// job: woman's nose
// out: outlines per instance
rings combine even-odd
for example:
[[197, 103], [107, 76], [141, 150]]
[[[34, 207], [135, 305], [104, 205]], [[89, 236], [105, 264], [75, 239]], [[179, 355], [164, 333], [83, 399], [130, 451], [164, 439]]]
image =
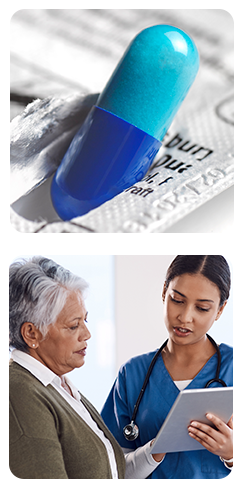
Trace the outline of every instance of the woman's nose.
[[89, 330], [85, 324], [84, 323], [84, 327], [81, 330], [79, 336], [79, 340], [80, 342], [89, 340], [91, 338], [91, 334]]
[[179, 320], [184, 323], [189, 323], [193, 321], [193, 312], [191, 307], [189, 306], [187, 306], [181, 310], [178, 316]]

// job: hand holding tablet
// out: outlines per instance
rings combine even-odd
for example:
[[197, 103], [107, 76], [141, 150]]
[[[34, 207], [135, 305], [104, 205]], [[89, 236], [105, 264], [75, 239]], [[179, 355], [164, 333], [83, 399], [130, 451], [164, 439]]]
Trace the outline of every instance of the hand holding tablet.
[[[181, 391], [166, 418], [151, 448], [151, 454], [207, 449], [225, 459], [231, 459], [232, 431], [233, 391], [233, 387], [224, 387], [222, 388], [217, 388], [185, 390]], [[211, 413], [211, 418], [207, 415]]]
[[207, 419], [213, 423], [216, 428], [210, 426], [204, 423], [200, 422], [192, 421], [188, 427], [189, 435], [194, 439], [198, 441], [201, 445], [214, 454], [218, 455], [226, 461], [228, 460], [230, 465], [232, 464], [233, 454], [233, 415], [227, 424], [220, 419], [216, 416], [209, 413], [210, 414], [206, 414]]

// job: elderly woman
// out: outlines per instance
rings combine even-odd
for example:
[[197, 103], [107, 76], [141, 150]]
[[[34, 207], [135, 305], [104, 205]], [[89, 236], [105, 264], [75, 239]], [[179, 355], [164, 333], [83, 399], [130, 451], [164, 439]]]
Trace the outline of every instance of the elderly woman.
[[[87, 313], [83, 296], [87, 285], [85, 281], [66, 270], [51, 260], [41, 257], [35, 257], [28, 261], [15, 262], [10, 267], [10, 346], [13, 350], [10, 365], [10, 469], [15, 476], [25, 479], [41, 478], [60, 479], [125, 478], [125, 460], [122, 450], [96, 410], [64, 375], [76, 368], [83, 366], [90, 333], [87, 327]], [[126, 466], [129, 476], [136, 477], [136, 469], [144, 479], [157, 467], [158, 456], [148, 455], [149, 443], [126, 457]]]

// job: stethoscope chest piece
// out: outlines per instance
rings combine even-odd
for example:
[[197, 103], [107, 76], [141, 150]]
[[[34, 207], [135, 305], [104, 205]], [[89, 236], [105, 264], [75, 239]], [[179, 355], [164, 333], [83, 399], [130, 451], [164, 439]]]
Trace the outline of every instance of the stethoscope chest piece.
[[[148, 369], [143, 385], [135, 405], [132, 417], [130, 424], [128, 424], [123, 428], [123, 432], [124, 436], [128, 441], [132, 441], [136, 439], [139, 435], [139, 429], [134, 422], [139, 406], [151, 374], [153, 368], [155, 363], [161, 352], [168, 342], [168, 338], [156, 353], [153, 358]], [[214, 346], [216, 350], [218, 358], [218, 362], [217, 367], [216, 374], [215, 378], [212, 379], [207, 382], [204, 388], [208, 388], [212, 383], [218, 383], [222, 386], [227, 387], [226, 383], [221, 379], [219, 378], [221, 363], [221, 355], [220, 350], [218, 346], [214, 340], [207, 334], [207, 336], [210, 341]]]
[[137, 426], [138, 425], [135, 425], [134, 421], [131, 421], [131, 423], [127, 425], [123, 428], [123, 433], [124, 435], [127, 440], [131, 441], [135, 440], [138, 436], [139, 434], [139, 430]]

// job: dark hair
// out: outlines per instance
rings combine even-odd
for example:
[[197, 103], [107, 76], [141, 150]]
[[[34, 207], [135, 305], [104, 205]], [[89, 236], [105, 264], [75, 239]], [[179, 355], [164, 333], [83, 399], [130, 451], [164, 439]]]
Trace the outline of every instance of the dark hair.
[[191, 274], [201, 274], [217, 285], [220, 292], [220, 307], [228, 299], [231, 285], [231, 278], [229, 265], [223, 256], [219, 255], [178, 255], [171, 263], [167, 271], [165, 282], [165, 292], [169, 285], [170, 281], [176, 277], [186, 273]]

